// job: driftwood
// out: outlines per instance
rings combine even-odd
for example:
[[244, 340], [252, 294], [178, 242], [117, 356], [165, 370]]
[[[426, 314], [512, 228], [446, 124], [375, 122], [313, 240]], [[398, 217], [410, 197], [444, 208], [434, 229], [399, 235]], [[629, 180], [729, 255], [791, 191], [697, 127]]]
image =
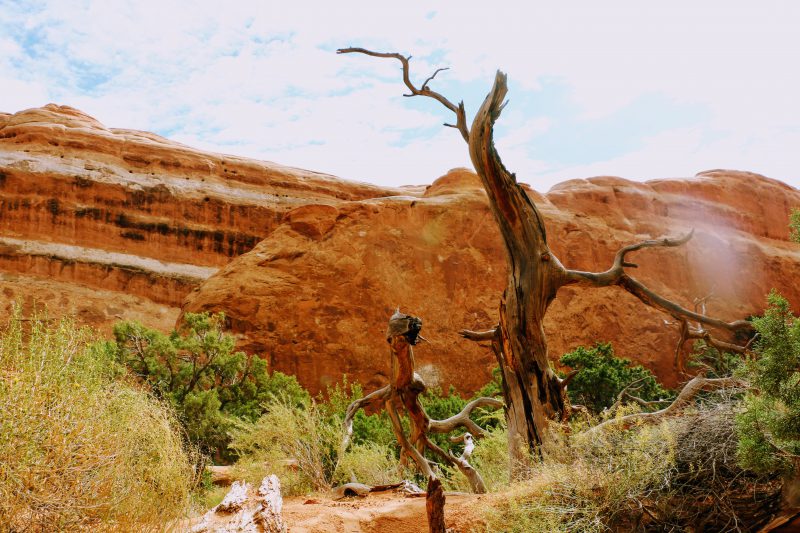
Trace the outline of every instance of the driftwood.
[[199, 523], [191, 529], [192, 533], [235, 532], [286, 533], [287, 527], [282, 518], [282, 509], [283, 501], [281, 496], [279, 479], [274, 474], [264, 478], [254, 496], [248, 483], [236, 480], [221, 503], [207, 512]]
[[[428, 451], [445, 464], [457, 467], [467, 478], [474, 493], [486, 493], [486, 487], [480, 475], [468, 462], [469, 452], [459, 457], [446, 453], [429, 438], [429, 433], [447, 433], [463, 427], [470, 435], [469, 439], [482, 437], [485, 431], [468, 417], [473, 410], [479, 407], [501, 408], [504, 404], [495, 398], [479, 398], [468, 403], [461, 412], [445, 420], [431, 420], [420, 403], [419, 396], [425, 392], [426, 386], [421, 377], [415, 371], [413, 348], [421, 337], [422, 320], [417, 317], [400, 313], [399, 308], [390, 319], [386, 335], [390, 350], [390, 384], [373, 392], [349, 405], [343, 423], [345, 434], [341, 446], [343, 453], [351, 440], [353, 419], [358, 410], [367, 406], [383, 406], [389, 416], [394, 434], [401, 448], [401, 461], [413, 461], [418, 470], [429, 480], [427, 504], [430, 531], [444, 531], [443, 511], [439, 512], [438, 506], [444, 504], [444, 495], [432, 462], [424, 456]], [[408, 416], [410, 431], [406, 436], [401, 419], [401, 411]], [[470, 444], [461, 437], [466, 445]]]
[[346, 484], [336, 487], [331, 491], [331, 495], [334, 500], [338, 500], [347, 497], [365, 497], [372, 493], [393, 490], [403, 493], [408, 496], [417, 496], [426, 494], [417, 485], [404, 479], [403, 481], [396, 483], [381, 485], [371, 486], [355, 482]]

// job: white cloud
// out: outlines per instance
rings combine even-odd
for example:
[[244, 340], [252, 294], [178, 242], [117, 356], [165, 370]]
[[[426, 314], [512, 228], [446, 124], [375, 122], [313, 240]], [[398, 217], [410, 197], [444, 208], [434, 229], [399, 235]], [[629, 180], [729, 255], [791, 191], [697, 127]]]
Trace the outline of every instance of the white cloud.
[[[576, 126], [614, 116], [645, 95], [659, 94], [676, 105], [691, 104], [704, 112], [684, 127], [661, 126], [624, 153], [599, 154], [589, 163], [563, 165], [529, 149], [550, 134], [559, 117], [537, 110], [533, 116], [517, 116], [512, 105], [503, 118], [504, 134], [497, 142], [506, 164], [541, 190], [556, 180], [599, 174], [615, 174], [635, 179], [690, 174], [711, 167], [748, 168], [800, 186], [800, 152], [796, 148], [800, 127], [800, 74], [794, 66], [800, 62], [800, 4], [779, 0], [647, 3], [633, 0], [606, 2], [501, 2], [490, 8], [478, 1], [381, 3], [356, 1], [326, 2], [220, 2], [53, 0], [35, 9], [28, 3], [0, 4], [0, 110], [13, 111], [54, 101], [80, 107], [109, 126], [160, 131], [181, 142], [212, 150], [257, 157], [361, 180], [395, 184], [428, 182], [451, 167], [469, 164], [465, 146], [455, 131], [436, 127], [451, 116], [433, 102], [399, 97], [403, 91], [397, 62], [357, 56], [336, 56], [334, 47], [352, 45], [414, 53], [413, 68], [418, 81], [443, 64], [452, 68], [437, 78], [435, 87], [446, 87], [453, 101], [463, 97], [474, 106], [498, 67], [507, 71], [519, 94], [535, 99], [545, 80], [557, 80], [566, 92]], [[586, 147], [573, 146], [576, 155]]]

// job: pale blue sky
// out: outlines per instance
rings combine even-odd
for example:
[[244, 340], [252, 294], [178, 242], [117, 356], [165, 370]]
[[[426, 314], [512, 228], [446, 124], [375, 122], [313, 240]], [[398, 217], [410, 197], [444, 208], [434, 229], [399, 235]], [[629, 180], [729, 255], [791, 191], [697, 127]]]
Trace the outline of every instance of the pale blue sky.
[[336, 56], [335, 48], [351, 45], [412, 54], [412, 76], [420, 82], [439, 66], [451, 67], [437, 77], [432, 86], [455, 101], [464, 98], [470, 118], [489, 88], [497, 67], [509, 73], [511, 100], [497, 128], [498, 149], [507, 166], [540, 191], [566, 179], [611, 174], [635, 180], [683, 176], [714, 168], [750, 170], [800, 186], [800, 1], [644, 1], [499, 2], [490, 10], [485, 2], [288, 2], [148, 1], [0, 1], [0, 111], [11, 112], [52, 102], [74, 106], [98, 118], [106, 126], [148, 130], [199, 148], [264, 159], [354, 179], [392, 185], [429, 183], [452, 167], [469, 165], [466, 147], [455, 130], [441, 127], [450, 113], [434, 101], [405, 97], [397, 62], [357, 56]]

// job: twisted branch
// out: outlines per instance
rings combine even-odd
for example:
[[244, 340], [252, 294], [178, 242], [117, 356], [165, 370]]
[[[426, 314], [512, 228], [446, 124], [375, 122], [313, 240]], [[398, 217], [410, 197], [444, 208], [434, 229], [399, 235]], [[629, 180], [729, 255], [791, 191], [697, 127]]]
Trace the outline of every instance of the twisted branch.
[[411, 56], [406, 57], [398, 53], [385, 53], [372, 51], [364, 48], [356, 47], [337, 49], [337, 54], [358, 53], [374, 57], [383, 58], [390, 58], [397, 59], [402, 64], [403, 78], [404, 83], [411, 93], [403, 95], [408, 97], [417, 96], [426, 96], [435, 99], [456, 115], [456, 124], [443, 124], [446, 126], [458, 129], [463, 139], [469, 143], [469, 131], [466, 120], [466, 115], [463, 101], [457, 105], [453, 103], [441, 94], [430, 89], [428, 85], [439, 72], [449, 69], [447, 68], [439, 68], [430, 76], [423, 83], [420, 88], [417, 88], [410, 79], [410, 68], [409, 63]]
[[448, 433], [459, 427], [462, 427], [476, 438], [481, 438], [485, 435], [485, 431], [468, 417], [475, 408], [484, 407], [500, 408], [504, 406], [503, 402], [497, 399], [488, 397], [481, 397], [467, 403], [461, 412], [444, 420], [430, 420], [430, 431], [436, 433]]
[[702, 390], [712, 390], [724, 388], [746, 387], [747, 383], [740, 379], [731, 377], [719, 378], [706, 378], [702, 376], [696, 376], [686, 384], [673, 402], [665, 408], [653, 412], [635, 413], [617, 418], [612, 418], [601, 423], [584, 432], [583, 435], [591, 435], [606, 428], [620, 425], [627, 429], [636, 424], [651, 424], [660, 422], [664, 418], [674, 415], [689, 404]]
[[659, 247], [675, 247], [683, 245], [693, 237], [694, 229], [685, 235], [677, 238], [664, 238], [656, 240], [649, 240], [624, 247], [617, 252], [612, 267], [605, 271], [598, 273], [573, 270], [566, 270], [566, 279], [564, 284], [580, 283], [596, 287], [618, 285], [649, 306], [657, 308], [671, 315], [677, 320], [691, 319], [699, 323], [731, 331], [746, 329], [752, 330], [752, 324], [744, 320], [725, 322], [685, 308], [678, 304], [661, 296], [625, 272], [624, 267], [637, 268], [637, 265], [626, 260], [627, 254], [644, 248]]
[[383, 405], [390, 395], [390, 386], [387, 385], [353, 402], [348, 406], [343, 423], [344, 435], [340, 448], [342, 453], [346, 450], [350, 442], [353, 430], [353, 420], [357, 411], [363, 408], [374, 406], [379, 406]]

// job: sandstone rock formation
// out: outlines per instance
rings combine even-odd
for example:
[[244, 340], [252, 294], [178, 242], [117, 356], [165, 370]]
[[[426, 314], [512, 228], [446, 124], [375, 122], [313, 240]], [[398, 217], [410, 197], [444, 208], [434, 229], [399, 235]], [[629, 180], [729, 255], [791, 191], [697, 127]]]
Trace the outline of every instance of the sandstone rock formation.
[[[252, 250], [228, 264], [189, 295], [184, 309], [225, 309], [248, 348], [269, 358], [272, 367], [295, 374], [312, 389], [339, 381], [343, 373], [355, 377], [370, 391], [385, 383], [389, 365], [382, 325], [396, 307], [423, 317], [428, 344], [421, 344], [416, 352], [418, 367], [430, 383], [472, 391], [484, 383], [495, 363], [492, 353], [459, 339], [455, 332], [461, 328], [478, 329], [496, 324], [498, 303], [505, 277], [502, 244], [475, 174], [456, 168], [428, 188], [398, 196], [300, 208]], [[791, 207], [800, 205], [800, 192], [777, 181], [745, 172], [709, 171], [690, 179], [638, 183], [608, 176], [563, 183], [544, 195], [529, 191], [546, 218], [550, 245], [568, 268], [599, 271], [609, 266], [618, 247], [647, 238], [684, 233], [694, 226], [696, 237], [681, 249], [649, 250], [636, 254], [641, 279], [666, 296], [690, 306], [693, 299], [714, 292], [708, 312], [731, 320], [762, 311], [766, 295], [774, 286], [795, 302], [800, 294], [795, 282], [800, 271], [800, 246], [788, 242], [787, 219]], [[594, 289], [564, 288], [550, 309], [546, 325], [552, 358], [583, 344], [612, 340], [619, 354], [645, 364], [671, 385], [677, 382], [673, 353], [678, 332], [667, 316], [645, 306], [629, 294], [616, 288]]]
[[[386, 188], [344, 181], [327, 175], [241, 158], [204, 153], [145, 132], [109, 129], [76, 109], [52, 105], [0, 117], [0, 305], [48, 303], [52, 314], [68, 312], [106, 330], [115, 320], [133, 318], [167, 330], [181, 311], [225, 310], [244, 347], [264, 355], [275, 369], [294, 373], [314, 391], [339, 381], [345, 372], [371, 390], [385, 383], [389, 365], [383, 327], [396, 306], [423, 318], [430, 343], [417, 347], [418, 365], [429, 382], [470, 391], [484, 383], [495, 360], [490, 352], [458, 338], [457, 329], [493, 326], [505, 277], [502, 245], [475, 174], [456, 168], [427, 187]], [[797, 303], [800, 246], [788, 242], [788, 212], [800, 203], [800, 192], [775, 180], [744, 172], [709, 171], [690, 178], [639, 183], [611, 177], [567, 181], [545, 194], [529, 191], [546, 216], [550, 244], [567, 267], [594, 270], [608, 266], [618, 246], [645, 238], [677, 234], [695, 226], [695, 238], [683, 249], [641, 251], [634, 257], [641, 266], [636, 276], [685, 305], [714, 289], [708, 312], [731, 320], [759, 312], [772, 286]], [[576, 346], [600, 340], [613, 341], [619, 354], [644, 363], [671, 384], [678, 380], [672, 360], [677, 327], [621, 290], [564, 288], [549, 312], [547, 327], [552, 358]]]
[[[81, 314], [89, 323], [106, 328], [121, 317], [138, 319], [151, 316], [143, 322], [154, 326], [171, 327], [185, 294], [232, 258], [250, 249], [277, 225], [286, 211], [301, 205], [332, 200], [353, 200], [387, 195], [386, 188], [347, 182], [326, 175], [240, 158], [200, 152], [149, 133], [108, 128], [74, 108], [50, 104], [42, 108], [25, 110], [12, 115], [0, 113], [0, 271], [15, 276], [14, 288], [2, 299], [7, 309], [12, 300], [21, 300], [30, 308], [34, 303], [49, 304], [51, 314], [70, 312]], [[150, 308], [150, 312], [128, 312], [135, 307]], [[110, 299], [104, 291], [112, 291], [120, 295]], [[153, 318], [166, 313], [170, 320]], [[54, 282], [61, 286], [54, 295]]]

